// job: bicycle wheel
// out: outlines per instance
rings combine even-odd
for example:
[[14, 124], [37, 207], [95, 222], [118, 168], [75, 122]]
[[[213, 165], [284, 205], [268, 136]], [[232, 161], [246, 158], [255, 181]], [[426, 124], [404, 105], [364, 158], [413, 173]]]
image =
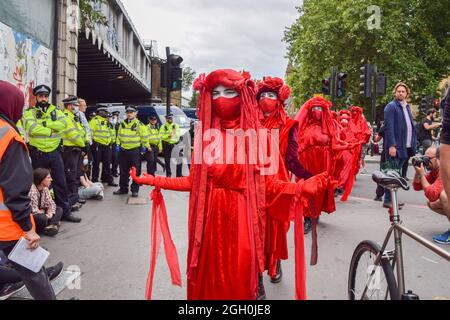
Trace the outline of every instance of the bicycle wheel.
[[[377, 244], [371, 241], [362, 241], [356, 248], [353, 254], [350, 266], [348, 282], [348, 296], [350, 300], [385, 300], [389, 299], [394, 300], [398, 300], [398, 289], [394, 274], [393, 269], [388, 259], [381, 259], [379, 265], [375, 266], [376, 255], [382, 250]], [[365, 296], [361, 297], [367, 285], [368, 286]]]

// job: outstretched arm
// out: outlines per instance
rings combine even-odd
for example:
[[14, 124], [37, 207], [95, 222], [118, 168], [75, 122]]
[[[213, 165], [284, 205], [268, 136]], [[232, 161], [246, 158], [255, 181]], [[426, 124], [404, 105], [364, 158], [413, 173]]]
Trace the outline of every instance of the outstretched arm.
[[137, 168], [133, 167], [130, 172], [131, 177], [137, 184], [142, 185], [149, 185], [162, 188], [162, 189], [178, 191], [191, 191], [192, 187], [192, 183], [191, 176], [186, 177], [174, 178], [170, 178], [159, 176], [155, 176], [145, 173], [139, 177], [136, 174], [136, 169]]

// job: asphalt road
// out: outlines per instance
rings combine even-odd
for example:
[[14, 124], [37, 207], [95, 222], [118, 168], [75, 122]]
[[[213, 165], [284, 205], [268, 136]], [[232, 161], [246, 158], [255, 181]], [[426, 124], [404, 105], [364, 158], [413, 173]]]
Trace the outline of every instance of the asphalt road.
[[[55, 239], [43, 238], [43, 245], [50, 250], [49, 265], [62, 260], [68, 268], [81, 270], [82, 275], [76, 288], [71, 290], [67, 289], [57, 297], [61, 299], [78, 298], [82, 300], [97, 299], [144, 299], [145, 287], [149, 263], [149, 252], [150, 202], [147, 197], [151, 188], [141, 188], [140, 197], [147, 198], [146, 205], [128, 205], [126, 196], [112, 196], [112, 188], [107, 188], [106, 196], [103, 201], [91, 201], [79, 212], [83, 219], [81, 224], [64, 224], [59, 235]], [[358, 175], [351, 198], [345, 203], [338, 203], [336, 212], [330, 215], [323, 215], [318, 226], [319, 248], [319, 264], [313, 267], [307, 266], [307, 279], [308, 299], [347, 299], [347, 281], [349, 264], [354, 249], [361, 240], [369, 239], [381, 243], [389, 226], [388, 214], [379, 202], [373, 201], [375, 186], [368, 175]], [[438, 297], [450, 297], [450, 264], [431, 252], [405, 237], [404, 244], [404, 252], [407, 289], [411, 289], [423, 299], [432, 299]], [[164, 191], [172, 236], [178, 251], [183, 280], [183, 288], [171, 286], [170, 275], [162, 250], [156, 268], [153, 295], [153, 299], [186, 299], [186, 283], [185, 278], [187, 243], [187, 211], [188, 193]], [[425, 199], [421, 192], [402, 191], [399, 198], [407, 204], [401, 212], [405, 225], [429, 239], [435, 234], [443, 232], [449, 228], [449, 223], [445, 218], [429, 211], [424, 205]], [[264, 280], [268, 299], [294, 299], [293, 237], [290, 231], [290, 260], [283, 262], [284, 278], [280, 284], [271, 284], [267, 275]], [[311, 236], [306, 235], [306, 244], [307, 258], [309, 259]], [[368, 164], [369, 173], [377, 168], [377, 164]], [[448, 246], [441, 246], [449, 251]]]

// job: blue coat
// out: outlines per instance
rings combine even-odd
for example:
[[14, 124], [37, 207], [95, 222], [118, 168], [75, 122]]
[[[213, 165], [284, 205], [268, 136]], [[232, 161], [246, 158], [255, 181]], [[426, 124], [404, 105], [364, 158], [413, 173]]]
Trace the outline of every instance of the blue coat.
[[[388, 158], [389, 154], [389, 147], [395, 146], [397, 150], [397, 158], [409, 158], [406, 146], [407, 138], [407, 125], [402, 106], [398, 100], [394, 99], [384, 108], [384, 123], [385, 127], [384, 146], [385, 153]], [[406, 106], [411, 121], [412, 131], [412, 140], [411, 147], [414, 154], [416, 153], [417, 135], [413, 121], [411, 110], [409, 105]]]

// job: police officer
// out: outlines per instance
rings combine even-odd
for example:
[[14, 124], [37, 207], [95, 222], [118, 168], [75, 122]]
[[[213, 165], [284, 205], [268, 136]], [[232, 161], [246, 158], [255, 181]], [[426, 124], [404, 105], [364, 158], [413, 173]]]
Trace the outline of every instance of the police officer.
[[[117, 141], [117, 148], [119, 152], [120, 180], [120, 189], [113, 193], [116, 195], [128, 194], [129, 182], [129, 172], [132, 167], [136, 167], [138, 176], [141, 172], [141, 153], [145, 154], [149, 146], [149, 140], [147, 128], [137, 118], [137, 109], [133, 107], [126, 107], [126, 120], [123, 121], [119, 127]], [[131, 187], [132, 197], [138, 197], [139, 185], [132, 181]]]
[[78, 192], [80, 168], [79, 169], [82, 151], [85, 150], [88, 143], [86, 132], [81, 122], [79, 115], [79, 101], [75, 95], [63, 100], [63, 102], [65, 109], [64, 113], [66, 117], [67, 127], [63, 134], [63, 145], [64, 143], [63, 159], [65, 167], [66, 178], [70, 201], [73, 209], [74, 209], [74, 205], [77, 209], [81, 206], [77, 202], [79, 201]]
[[153, 115], [149, 117], [148, 131], [149, 135], [149, 141], [150, 147], [147, 152], [145, 156], [147, 163], [147, 173], [152, 174], [150, 175], [155, 175], [158, 158], [159, 151], [162, 150], [162, 143], [156, 116]]
[[112, 145], [112, 162], [111, 166], [112, 166], [111, 170], [112, 174], [114, 177], [118, 177], [118, 171], [119, 163], [118, 159], [119, 155], [119, 152], [117, 152], [116, 143], [118, 130], [120, 125], [119, 118], [120, 113], [119, 111], [116, 111], [112, 112], [112, 117], [110, 122], [113, 128], [115, 133]]
[[67, 123], [66, 118], [63, 112], [53, 105], [49, 104], [49, 96], [51, 89], [45, 85], [40, 85], [34, 88], [33, 93], [36, 97], [37, 105], [24, 112], [23, 118], [25, 130], [29, 138], [29, 142], [30, 156], [32, 160], [33, 169], [38, 168], [46, 168], [50, 170], [53, 181], [53, 186], [56, 204], [63, 209], [63, 215], [62, 220], [77, 223], [81, 221], [81, 218], [74, 216], [71, 212], [67, 191], [67, 186], [64, 167], [64, 163], [60, 152], [62, 145], [62, 135], [66, 129]]
[[173, 122], [173, 114], [168, 114], [166, 117], [166, 123], [160, 127], [160, 132], [165, 162], [166, 174], [167, 178], [172, 176], [170, 163], [171, 159], [172, 151], [174, 147], [180, 140], [180, 129], [178, 125]]
[[110, 115], [106, 107], [99, 107], [96, 111], [97, 115], [89, 122], [93, 141], [92, 150], [93, 159], [92, 178], [92, 182], [98, 182], [100, 170], [100, 163], [102, 163], [102, 168], [101, 179], [103, 183], [106, 183], [110, 186], [118, 186], [114, 182], [113, 177], [111, 174], [111, 145], [115, 136], [108, 118]]

